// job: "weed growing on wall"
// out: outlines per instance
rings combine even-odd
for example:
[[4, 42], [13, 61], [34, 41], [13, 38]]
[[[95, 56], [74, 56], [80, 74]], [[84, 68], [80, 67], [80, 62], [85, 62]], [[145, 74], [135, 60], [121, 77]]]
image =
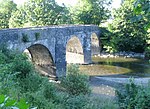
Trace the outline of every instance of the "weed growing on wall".
[[29, 39], [27, 34], [23, 33], [22, 34], [22, 40], [25, 44], [25, 42], [29, 42]]
[[35, 39], [38, 40], [40, 37], [40, 33], [37, 33], [36, 31], [35, 35]]

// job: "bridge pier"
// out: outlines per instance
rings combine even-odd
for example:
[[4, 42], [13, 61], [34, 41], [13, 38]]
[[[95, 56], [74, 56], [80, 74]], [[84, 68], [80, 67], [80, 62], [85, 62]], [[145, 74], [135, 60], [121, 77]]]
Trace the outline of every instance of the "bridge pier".
[[56, 78], [60, 78], [66, 76], [66, 71], [67, 63], [63, 61], [64, 62], [57, 62], [56, 65]]
[[84, 53], [84, 64], [90, 64], [92, 62], [91, 55], [91, 50], [85, 50]]
[[87, 64], [91, 63], [92, 62], [91, 55], [91, 34], [87, 34], [85, 38], [84, 36], [83, 52], [84, 54], [84, 63]]
[[56, 77], [59, 78], [65, 76], [66, 76], [66, 64], [67, 66], [66, 59], [66, 50], [64, 44], [56, 44], [56, 45], [55, 49], [56, 47], [55, 51], [56, 49], [55, 53], [56, 52], [55, 57], [56, 61], [55, 59], [56, 71]]

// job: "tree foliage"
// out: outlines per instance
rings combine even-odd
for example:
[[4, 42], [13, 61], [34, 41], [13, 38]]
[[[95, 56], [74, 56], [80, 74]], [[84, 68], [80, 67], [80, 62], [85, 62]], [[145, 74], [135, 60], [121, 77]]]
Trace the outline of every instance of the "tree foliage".
[[60, 6], [54, 1], [56, 0], [30, 0], [26, 2], [23, 7], [17, 8], [19, 9], [15, 12], [14, 12], [9, 24], [10, 24], [10, 27], [15, 27], [36, 26], [42, 26], [53, 25], [62, 24], [66, 24], [70, 23], [69, 14], [69, 12], [65, 6]]
[[16, 6], [18, 6], [11, 0], [0, 0], [0, 29], [7, 28], [9, 28], [9, 20], [11, 16], [11, 13], [16, 10]]
[[108, 8], [108, 7], [111, 3], [111, 0], [79, 0], [76, 6], [74, 7], [70, 7], [73, 8], [71, 11], [74, 22], [74, 23], [79, 24], [91, 24], [100, 25], [100, 24], [103, 20], [107, 20], [110, 14]]
[[9, 22], [9, 27], [18, 27], [37, 26], [58, 25], [59, 24], [73, 24], [71, 23], [78, 24], [91, 24], [100, 25], [101, 22], [108, 19], [110, 15], [109, 5], [110, 5], [112, 0], [79, 0], [79, 4], [74, 7], [70, 7], [70, 11], [65, 5], [61, 5], [61, 6], [56, 3], [55, 0], [29, 0], [22, 6], [18, 7], [18, 8], [14, 13], [13, 11], [12, 16]]
[[23, 27], [27, 21], [26, 18], [26, 12], [25, 12], [23, 7], [19, 7], [15, 12], [13, 12], [11, 17], [9, 21], [9, 26], [10, 28], [17, 27]]
[[150, 0], [135, 0], [134, 5], [134, 12], [136, 16], [133, 20], [133, 21], [137, 21], [137, 22], [141, 20], [142, 19], [144, 19], [146, 23], [145, 24], [145, 28], [147, 31], [150, 27]]
[[120, 8], [115, 10], [114, 11], [113, 15], [114, 19], [112, 24], [111, 26], [111, 30], [114, 34], [114, 35], [111, 40], [111, 46], [115, 49], [113, 50], [120, 51], [128, 51], [139, 52], [143, 52], [146, 46], [147, 31], [144, 28], [145, 22], [144, 18], [140, 18], [142, 19], [138, 22], [133, 22], [130, 20], [134, 17], [135, 17], [133, 4], [134, 0], [124, 0], [124, 1]]

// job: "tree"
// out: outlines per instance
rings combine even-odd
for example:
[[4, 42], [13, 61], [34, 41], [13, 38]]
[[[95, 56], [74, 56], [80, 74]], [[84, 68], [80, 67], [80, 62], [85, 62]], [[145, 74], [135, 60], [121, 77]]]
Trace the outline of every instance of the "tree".
[[113, 14], [114, 19], [112, 25], [112, 31], [114, 34], [114, 35], [111, 40], [111, 46], [117, 51], [128, 51], [139, 52], [143, 52], [146, 46], [147, 31], [144, 29], [145, 21], [142, 17], [139, 22], [133, 22], [132, 23], [131, 18], [135, 17], [133, 4], [134, 0], [124, 0], [120, 8], [114, 11], [114, 16]]
[[133, 21], [137, 21], [138, 22], [142, 19], [144, 19], [146, 23], [145, 24], [145, 28], [146, 30], [150, 29], [150, 0], [135, 0], [134, 5], [134, 13], [136, 16], [131, 20]]
[[14, 13], [11, 19], [10, 24], [11, 27], [34, 26], [43, 26], [52, 25], [63, 24], [67, 24], [71, 22], [69, 18], [69, 12], [65, 6], [60, 6], [54, 1], [56, 0], [28, 0], [24, 5], [24, 7], [20, 8], [15, 12]]
[[109, 11], [108, 7], [111, 3], [111, 0], [79, 0], [76, 6], [70, 8], [74, 8], [71, 10], [73, 21], [74, 19], [74, 23], [79, 24], [94, 24], [99, 26], [100, 24], [103, 20], [107, 20], [110, 14]]
[[148, 59], [150, 59], [150, 1], [148, 0], [135, 0], [134, 5], [134, 14], [137, 15], [133, 18], [132, 19], [133, 22], [138, 22], [142, 20], [140, 19], [144, 19], [146, 23], [145, 22], [145, 26], [144, 24], [145, 31], [146, 29], [149, 34], [147, 38], [147, 46], [145, 50], [145, 57]]
[[5, 28], [9, 28], [9, 20], [11, 16], [11, 13], [16, 10], [16, 6], [18, 6], [11, 0], [0, 0], [0, 29]]
[[12, 15], [9, 21], [9, 26], [10, 28], [19, 27], [24, 27], [26, 22], [27, 22], [26, 15], [26, 13], [23, 7], [19, 7], [16, 11], [12, 12]]

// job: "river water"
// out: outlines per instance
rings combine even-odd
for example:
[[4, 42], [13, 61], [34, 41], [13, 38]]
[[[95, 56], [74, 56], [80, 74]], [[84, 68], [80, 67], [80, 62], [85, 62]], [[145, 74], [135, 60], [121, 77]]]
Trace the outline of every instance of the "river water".
[[149, 64], [148, 60], [133, 58], [125, 58], [121, 57], [115, 58], [106, 58], [96, 57], [92, 57], [92, 59], [93, 63], [89, 65], [80, 65], [80, 68], [81, 72], [82, 72], [90, 76], [116, 76], [127, 77], [131, 76], [136, 77], [150, 77], [150, 62]]

